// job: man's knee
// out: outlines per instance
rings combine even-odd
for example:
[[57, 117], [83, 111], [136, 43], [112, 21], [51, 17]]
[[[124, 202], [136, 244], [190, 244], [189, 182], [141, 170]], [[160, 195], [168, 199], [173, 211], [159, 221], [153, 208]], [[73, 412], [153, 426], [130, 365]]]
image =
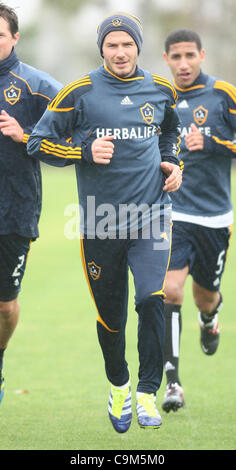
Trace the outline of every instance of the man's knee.
[[182, 305], [184, 296], [184, 285], [186, 278], [188, 274], [188, 267], [185, 268], [180, 270], [178, 270], [168, 271], [165, 282], [165, 291], [164, 289], [166, 296], [166, 303], [169, 303], [178, 305]]
[[147, 315], [153, 316], [153, 313], [162, 313], [164, 312], [164, 308], [163, 295], [150, 295], [148, 296], [143, 298], [136, 306], [136, 310], [139, 315], [140, 316], [144, 316], [142, 315], [149, 316]]
[[183, 290], [181, 287], [178, 283], [168, 283], [165, 288], [166, 299], [166, 303], [176, 304], [181, 305], [183, 301]]
[[17, 299], [15, 299], [13, 300], [4, 302], [0, 301], [0, 315], [6, 317], [6, 318], [12, 316], [14, 313], [19, 311], [19, 304]]

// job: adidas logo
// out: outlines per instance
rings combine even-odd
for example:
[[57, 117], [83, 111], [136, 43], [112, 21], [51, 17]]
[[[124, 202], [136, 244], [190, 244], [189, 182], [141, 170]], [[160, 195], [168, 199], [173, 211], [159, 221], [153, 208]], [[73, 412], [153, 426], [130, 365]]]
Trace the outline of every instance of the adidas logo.
[[122, 105], [132, 105], [133, 103], [127, 95], [121, 102]]
[[175, 370], [175, 366], [169, 361], [165, 363], [165, 367], [164, 367], [166, 372], [170, 370]]
[[186, 100], [182, 100], [178, 105], [179, 108], [188, 108], [189, 106]]

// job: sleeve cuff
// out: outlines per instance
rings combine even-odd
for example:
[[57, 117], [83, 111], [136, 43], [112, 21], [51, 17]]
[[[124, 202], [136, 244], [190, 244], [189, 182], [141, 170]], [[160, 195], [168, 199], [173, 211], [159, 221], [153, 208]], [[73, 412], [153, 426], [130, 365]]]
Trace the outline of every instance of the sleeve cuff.
[[23, 134], [22, 143], [28, 144], [26, 143], [28, 142], [30, 135], [25, 133]]
[[82, 159], [86, 161], [87, 163], [92, 164], [93, 162], [93, 158], [91, 148], [91, 144], [89, 143], [82, 142]]
[[216, 144], [212, 138], [208, 136], [204, 135], [204, 150], [208, 152], [212, 152], [215, 151], [216, 145]]
[[175, 165], [179, 165], [179, 161], [177, 157], [171, 156], [163, 156], [162, 159], [163, 162], [167, 162], [175, 164]]

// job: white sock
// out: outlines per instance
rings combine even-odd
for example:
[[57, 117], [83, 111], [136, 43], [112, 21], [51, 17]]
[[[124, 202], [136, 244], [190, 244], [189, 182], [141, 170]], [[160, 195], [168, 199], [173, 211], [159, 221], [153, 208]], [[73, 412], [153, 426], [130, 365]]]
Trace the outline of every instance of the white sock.
[[128, 387], [129, 387], [130, 383], [130, 379], [127, 383], [121, 386], [117, 386], [113, 385], [114, 388], [124, 390]]
[[136, 394], [136, 398], [138, 399], [144, 395], [145, 394], [152, 395], [152, 393], [142, 392], [138, 392], [137, 390]]

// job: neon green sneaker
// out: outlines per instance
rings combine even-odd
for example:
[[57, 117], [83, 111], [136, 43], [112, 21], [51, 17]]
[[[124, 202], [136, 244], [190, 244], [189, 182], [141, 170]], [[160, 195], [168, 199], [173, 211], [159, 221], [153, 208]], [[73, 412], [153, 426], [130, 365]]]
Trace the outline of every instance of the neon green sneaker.
[[148, 428], [157, 429], [161, 426], [162, 422], [161, 417], [156, 407], [156, 398], [152, 392], [151, 394], [138, 392], [137, 393], [136, 408], [138, 419], [138, 423], [142, 428], [146, 429]]
[[129, 383], [125, 389], [121, 389], [112, 385], [111, 384], [111, 389], [109, 399], [108, 410], [110, 419], [114, 428], [117, 432], [122, 433], [126, 432], [129, 428], [132, 420], [131, 395], [131, 388]]

